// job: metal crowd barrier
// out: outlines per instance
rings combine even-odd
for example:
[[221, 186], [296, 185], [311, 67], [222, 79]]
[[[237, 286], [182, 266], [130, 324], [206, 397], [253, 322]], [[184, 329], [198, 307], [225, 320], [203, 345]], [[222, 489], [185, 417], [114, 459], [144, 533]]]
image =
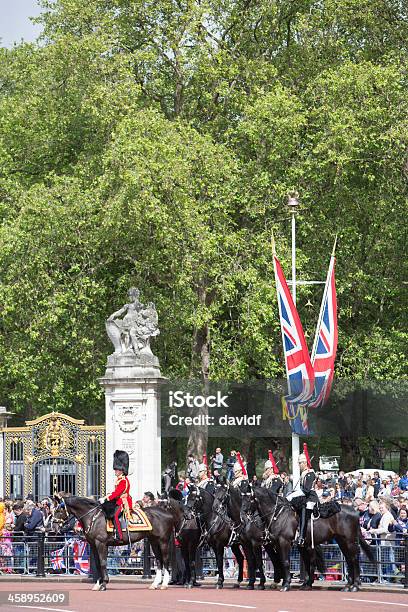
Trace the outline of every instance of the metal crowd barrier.
[[[89, 573], [90, 557], [89, 545], [75, 535], [63, 537], [40, 532], [31, 536], [0, 536], [0, 575], [17, 574], [42, 576], [55, 574], [72, 575], [85, 575]], [[375, 563], [369, 561], [362, 552], [360, 556], [361, 579], [364, 584], [375, 583], [379, 584], [394, 583], [408, 589], [408, 534], [404, 534], [401, 538], [394, 540], [385, 540], [371, 546], [376, 558]], [[132, 545], [130, 552], [128, 546], [118, 547], [110, 547], [108, 553], [108, 571], [110, 575], [138, 575], [144, 578], [150, 578], [155, 572], [155, 559], [151, 552], [148, 540], [144, 539]], [[317, 579], [343, 582], [347, 580], [347, 565], [337, 543], [322, 545], [326, 570], [324, 575], [317, 575]], [[203, 577], [217, 575], [215, 555], [207, 546], [203, 546], [197, 559], [197, 574]], [[239, 571], [231, 549], [225, 549], [224, 560], [224, 578], [236, 578]], [[291, 552], [290, 569], [294, 579], [298, 578], [302, 572], [299, 548], [293, 547]], [[268, 578], [273, 578], [273, 566], [264, 552], [264, 570]], [[83, 550], [77, 548], [81, 542]]]

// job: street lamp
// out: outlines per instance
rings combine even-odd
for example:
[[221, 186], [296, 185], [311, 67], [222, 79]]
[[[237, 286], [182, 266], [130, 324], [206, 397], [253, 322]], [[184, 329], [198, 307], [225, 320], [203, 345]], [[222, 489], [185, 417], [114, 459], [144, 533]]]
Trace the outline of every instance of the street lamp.
[[[291, 226], [292, 242], [291, 246], [292, 264], [292, 269], [291, 290], [294, 304], [296, 305], [296, 215], [299, 204], [299, 196], [298, 192], [291, 192], [288, 196], [287, 205], [289, 208], [291, 215]], [[300, 471], [298, 461], [300, 444], [299, 435], [292, 433], [292, 468], [293, 486], [297, 488], [300, 484]]]

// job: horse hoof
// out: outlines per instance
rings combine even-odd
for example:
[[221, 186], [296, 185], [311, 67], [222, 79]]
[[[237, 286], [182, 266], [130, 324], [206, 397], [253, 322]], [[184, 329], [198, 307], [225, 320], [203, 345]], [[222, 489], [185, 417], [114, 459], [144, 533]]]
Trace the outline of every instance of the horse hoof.
[[217, 582], [216, 587], [216, 589], [223, 589], [223, 584], [218, 584]]
[[254, 590], [254, 588], [255, 588], [253, 584], [248, 584], [246, 588], [248, 590]]
[[157, 588], [157, 586], [153, 584], [149, 586], [149, 590], [156, 590]]
[[107, 588], [106, 585], [102, 584], [101, 586], [100, 584], [99, 591], [106, 591]]
[[265, 590], [265, 584], [259, 584], [257, 587], [258, 590]]
[[349, 585], [344, 586], [341, 590], [343, 592], [350, 592], [351, 588]]
[[305, 591], [310, 591], [312, 590], [312, 586], [307, 584], [304, 584], [300, 586], [300, 590]]
[[234, 589], [239, 589], [241, 585], [239, 584], [241, 583], [234, 583], [232, 587]]
[[280, 592], [288, 592], [290, 589], [289, 585], [283, 585], [280, 589], [279, 588]]
[[162, 590], [167, 590], [168, 588], [168, 586], [167, 585], [163, 585], [159, 588]]
[[349, 592], [358, 592], [360, 590], [358, 586], [357, 585], [353, 585], [349, 590], [351, 591]]

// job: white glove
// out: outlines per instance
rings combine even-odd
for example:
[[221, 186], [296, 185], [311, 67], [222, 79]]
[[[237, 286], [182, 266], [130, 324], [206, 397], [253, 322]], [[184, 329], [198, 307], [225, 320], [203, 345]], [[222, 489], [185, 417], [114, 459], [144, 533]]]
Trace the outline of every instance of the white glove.
[[106, 498], [104, 497], [102, 497], [98, 499], [98, 502], [101, 504], [105, 502], [106, 500]]

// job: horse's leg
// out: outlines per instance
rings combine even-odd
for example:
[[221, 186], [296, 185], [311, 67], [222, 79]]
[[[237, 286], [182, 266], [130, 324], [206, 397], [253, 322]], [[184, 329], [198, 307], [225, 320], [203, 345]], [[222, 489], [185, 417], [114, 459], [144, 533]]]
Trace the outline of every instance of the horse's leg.
[[213, 545], [213, 549], [216, 557], [216, 561], [218, 573], [218, 579], [216, 585], [216, 589], [222, 589], [224, 582], [224, 545], [217, 542]]
[[[90, 543], [91, 553], [94, 562], [92, 565], [96, 575], [93, 575], [94, 583], [92, 590], [99, 591], [102, 581], [102, 574], [100, 560], [99, 555], [94, 542]], [[91, 561], [90, 564], [91, 567]]]
[[257, 588], [263, 590], [265, 589], [265, 585], [266, 579], [264, 571], [262, 553], [262, 546], [260, 545], [254, 545], [254, 553], [256, 565], [256, 569], [258, 569], [259, 570], [260, 580], [259, 584]]
[[336, 535], [336, 540], [340, 549], [344, 556], [346, 561], [348, 573], [348, 577], [346, 585], [342, 590], [348, 592], [350, 591], [355, 592], [359, 590], [360, 586], [360, 575], [359, 552], [359, 545], [356, 543], [351, 543], [341, 536]]
[[254, 553], [252, 547], [249, 543], [244, 543], [243, 547], [248, 566], [248, 572], [249, 578], [247, 588], [248, 589], [253, 591], [256, 578], [256, 562]]
[[184, 565], [183, 582], [185, 586], [189, 585], [191, 580], [191, 575], [190, 556], [189, 549], [190, 547], [187, 539], [187, 543], [184, 539], [181, 542], [181, 554], [183, 559]]
[[233, 544], [232, 543], [231, 549], [236, 558], [238, 565], [238, 577], [237, 581], [238, 582], [233, 585], [234, 588], [239, 588], [241, 583], [243, 579], [243, 571], [244, 557], [241, 550], [240, 545], [237, 543]]
[[153, 538], [149, 540], [156, 560], [156, 572], [155, 577], [153, 582], [148, 589], [154, 590], [158, 588], [162, 581], [162, 563], [161, 550], [157, 540]]
[[281, 567], [283, 575], [283, 582], [282, 586], [280, 590], [284, 592], [289, 591], [291, 582], [290, 563], [291, 542], [284, 538], [279, 538], [278, 540], [279, 544], [278, 553]]
[[311, 563], [310, 556], [308, 551], [304, 546], [300, 550], [301, 559], [302, 559], [304, 566], [305, 575], [304, 580], [300, 588], [302, 590], [311, 590], [312, 588], [313, 579], [311, 579]]
[[163, 590], [167, 589], [170, 580], [169, 565], [169, 543], [168, 539], [163, 539], [160, 543], [161, 557], [162, 561], [163, 573], [163, 579], [161, 587], [162, 591]]
[[98, 590], [102, 591], [106, 591], [106, 586], [109, 581], [109, 576], [107, 570], [107, 558], [108, 548], [106, 543], [96, 540], [95, 542], [95, 546], [97, 553], [97, 561], [99, 558], [99, 564], [101, 579], [101, 583]]

